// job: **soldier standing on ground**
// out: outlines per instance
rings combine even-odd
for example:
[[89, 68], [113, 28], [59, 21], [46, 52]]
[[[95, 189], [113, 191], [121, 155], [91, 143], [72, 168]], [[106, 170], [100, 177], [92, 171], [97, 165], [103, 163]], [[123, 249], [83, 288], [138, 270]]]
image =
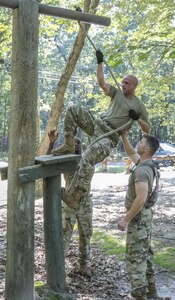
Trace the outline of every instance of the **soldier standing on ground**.
[[126, 265], [129, 281], [131, 284], [131, 294], [135, 300], [160, 299], [166, 299], [158, 296], [156, 286], [156, 281], [153, 266], [153, 252], [151, 246], [152, 219], [153, 213], [151, 208], [148, 204], [148, 197], [151, 193], [154, 179], [154, 164], [152, 160], [152, 157], [159, 147], [159, 141], [154, 137], [149, 135], [145, 135], [138, 144], [137, 153], [127, 139], [123, 131], [122, 138], [123, 144], [126, 152], [134, 164], [136, 164], [130, 175], [129, 180], [128, 188], [125, 200], [126, 213], [122, 220], [118, 224], [118, 229], [124, 231], [127, 227], [126, 250]]

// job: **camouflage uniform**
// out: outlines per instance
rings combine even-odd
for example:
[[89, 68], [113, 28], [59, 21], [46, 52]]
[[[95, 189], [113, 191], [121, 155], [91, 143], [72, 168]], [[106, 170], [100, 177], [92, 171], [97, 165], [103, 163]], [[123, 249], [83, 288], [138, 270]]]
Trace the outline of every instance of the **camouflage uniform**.
[[[74, 226], [76, 222], [78, 223], [79, 243], [79, 261], [80, 267], [87, 268], [91, 269], [90, 268], [90, 239], [92, 235], [92, 202], [90, 192], [89, 190], [83, 197], [82, 196], [76, 208], [77, 209], [71, 208], [63, 202], [63, 228], [64, 242], [64, 246], [65, 256], [67, 255], [69, 248], [74, 227]], [[67, 186], [69, 180], [71, 180], [73, 175], [69, 174], [66, 179], [66, 184]]]
[[[105, 137], [91, 145], [87, 149], [84, 153], [79, 165], [78, 172], [75, 173], [73, 184], [73, 188], [79, 188], [85, 192], [89, 191], [90, 187], [91, 180], [93, 176], [95, 168], [94, 167], [95, 164], [102, 161], [105, 158], [110, 155], [111, 149], [117, 145], [118, 141], [119, 134], [115, 133], [111, 135], [106, 137]], [[92, 143], [99, 136], [112, 130], [112, 128], [108, 126], [107, 122], [93, 116], [92, 113], [77, 106], [71, 106], [67, 111], [65, 119], [65, 132], [72, 132], [75, 136], [77, 127], [79, 127], [92, 138]], [[74, 191], [70, 190], [69, 193]]]
[[132, 296], [137, 297], [141, 296], [147, 292], [147, 286], [151, 283], [155, 283], [155, 280], [153, 266], [153, 252], [151, 246], [151, 235], [152, 225], [151, 227], [152, 219], [152, 212], [150, 208], [143, 208], [139, 216], [138, 220], [133, 219], [128, 225], [127, 231], [126, 248], [126, 264], [128, 276], [132, 287]]
[[92, 202], [90, 194], [89, 193], [80, 199], [78, 209], [71, 208], [64, 203], [63, 204], [63, 228], [64, 238], [65, 256], [67, 255], [69, 248], [72, 235], [75, 223], [78, 222], [79, 244], [79, 261], [80, 265], [85, 265], [89, 264], [90, 260], [90, 239], [92, 235]]
[[[128, 276], [132, 287], [132, 296], [138, 299], [143, 295], [147, 293], [147, 288], [149, 284], [155, 284], [155, 279], [153, 267], [153, 252], [151, 246], [152, 219], [153, 214], [151, 208], [142, 207], [144, 208], [141, 211], [135, 218], [130, 221], [127, 228], [126, 251], [126, 264]], [[128, 210], [132, 203], [135, 198], [135, 182], [147, 182], [149, 191], [151, 191], [152, 187], [153, 181], [154, 176], [152, 168], [146, 165], [144, 167], [144, 162], [139, 164], [138, 168], [130, 176], [128, 189], [125, 202], [126, 209]]]

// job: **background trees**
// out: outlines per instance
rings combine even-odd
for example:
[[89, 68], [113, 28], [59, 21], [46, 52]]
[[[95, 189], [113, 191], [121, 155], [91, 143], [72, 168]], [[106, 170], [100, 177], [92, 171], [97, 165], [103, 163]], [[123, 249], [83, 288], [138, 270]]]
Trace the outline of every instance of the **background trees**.
[[[76, 1], [70, 0], [66, 8], [74, 9], [75, 5], [80, 6], [83, 10], [95, 13], [97, 8], [97, 14], [111, 17], [111, 25], [107, 28], [93, 25], [89, 28], [86, 23], [86, 28], [97, 47], [103, 51], [106, 58], [119, 83], [123, 74], [133, 73], [139, 78], [140, 84], [138, 90], [138, 95], [148, 108], [153, 133], [163, 141], [167, 141], [175, 144], [175, 124], [174, 111], [175, 93], [174, 72], [175, 50], [175, 9], [172, 0], [163, 1], [133, 0], [127, 3], [120, 0], [84, 1]], [[39, 149], [40, 154], [44, 153], [47, 142], [47, 131], [54, 127], [59, 127], [59, 143], [62, 139], [62, 121], [64, 117], [64, 110], [71, 102], [80, 104], [98, 114], [106, 108], [109, 100], [102, 93], [96, 83], [96, 61], [95, 52], [76, 22], [50, 17], [40, 16], [39, 74], [38, 105], [38, 114], [40, 122], [41, 142]], [[0, 66], [0, 86], [1, 93], [0, 102], [1, 106], [0, 115], [0, 152], [7, 151], [8, 129], [8, 119], [10, 104], [10, 80], [11, 58], [11, 11], [0, 8], [0, 57], [5, 61]], [[133, 141], [138, 139], [138, 128], [136, 125], [130, 134]], [[65, 8], [65, 1], [50, 1], [46, 3], [55, 4]], [[105, 70], [106, 77], [109, 82], [114, 83], [107, 70]], [[84, 137], [84, 145], [88, 142]]]

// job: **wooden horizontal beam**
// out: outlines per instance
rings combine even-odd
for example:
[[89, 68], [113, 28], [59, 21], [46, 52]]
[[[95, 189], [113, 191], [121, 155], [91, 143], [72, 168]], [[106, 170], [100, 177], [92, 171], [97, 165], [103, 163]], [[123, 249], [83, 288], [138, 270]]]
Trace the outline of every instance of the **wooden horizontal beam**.
[[38, 179], [50, 178], [51, 177], [57, 176], [63, 173], [68, 173], [75, 172], [75, 169], [76, 171], [78, 165], [77, 163], [72, 161], [73, 162], [62, 163], [50, 165], [43, 165], [39, 164], [37, 165], [20, 168], [18, 172], [19, 177], [20, 181], [21, 182], [26, 183], [24, 182], [29, 182], [34, 181]]
[[18, 7], [18, 0], [0, 0], [0, 6], [8, 8], [10, 8], [14, 9]]
[[[33, 181], [37, 179], [53, 177], [64, 173], [68, 173], [75, 172], [76, 169], [81, 158], [81, 155], [77, 155], [71, 154], [70, 155], [66, 155], [56, 156], [50, 155], [40, 156], [35, 158], [35, 165], [20, 168], [18, 172], [20, 182], [28, 182]], [[4, 167], [0, 167], [1, 179], [2, 180], [7, 180], [8, 178], [8, 166], [2, 166]]]
[[[111, 20], [109, 17], [105, 17], [92, 14], [88, 13], [80, 12], [81, 11], [71, 10], [67, 9], [43, 4], [38, 4], [39, 6], [39, 13], [42, 14], [47, 15], [54, 16], [67, 19], [79, 21], [87, 23], [98, 24], [98, 25], [109, 26], [111, 22]], [[19, 1], [17, 0], [0, 0], [0, 6], [14, 9], [18, 8]]]
[[48, 155], [44, 155], [36, 157], [35, 158], [35, 164], [42, 164], [46, 165], [60, 163], [65, 162], [63, 163], [73, 161], [79, 162], [81, 158], [81, 155], [72, 154], [66, 155], [55, 156], [52, 154]]

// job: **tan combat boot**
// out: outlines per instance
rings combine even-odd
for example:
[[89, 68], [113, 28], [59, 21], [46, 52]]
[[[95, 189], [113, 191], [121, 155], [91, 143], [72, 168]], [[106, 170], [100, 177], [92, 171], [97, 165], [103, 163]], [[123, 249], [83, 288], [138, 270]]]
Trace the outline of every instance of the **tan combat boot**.
[[75, 147], [74, 136], [72, 132], [66, 132], [65, 135], [64, 144], [61, 146], [51, 151], [52, 154], [57, 155], [70, 154], [74, 154], [75, 152]]

